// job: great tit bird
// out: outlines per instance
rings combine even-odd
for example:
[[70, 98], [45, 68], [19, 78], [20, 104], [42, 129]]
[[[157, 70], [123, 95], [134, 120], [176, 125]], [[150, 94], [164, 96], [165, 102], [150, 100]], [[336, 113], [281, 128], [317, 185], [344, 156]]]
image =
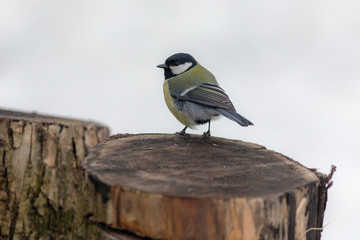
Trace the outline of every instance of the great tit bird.
[[228, 96], [219, 85], [213, 74], [199, 64], [191, 55], [184, 53], [177, 53], [166, 59], [165, 63], [157, 66], [164, 69], [165, 80], [163, 84], [163, 89], [166, 105], [172, 113], [185, 127], [176, 134], [184, 135], [187, 128], [191, 128], [196, 125], [208, 123], [208, 131], [204, 133], [204, 136], [210, 136], [210, 121], [217, 118], [222, 115], [236, 122], [242, 126], [248, 126], [254, 124], [237, 113], [233, 105]]

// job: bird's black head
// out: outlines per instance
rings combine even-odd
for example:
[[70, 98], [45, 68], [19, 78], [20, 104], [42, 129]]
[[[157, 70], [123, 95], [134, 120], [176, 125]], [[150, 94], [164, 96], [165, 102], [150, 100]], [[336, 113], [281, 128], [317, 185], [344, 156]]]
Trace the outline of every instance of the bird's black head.
[[167, 79], [183, 73], [187, 71], [193, 67], [197, 64], [196, 60], [190, 55], [185, 53], [178, 53], [173, 55], [166, 59], [165, 63], [163, 64], [158, 65], [157, 67], [162, 68], [164, 69], [165, 79]]

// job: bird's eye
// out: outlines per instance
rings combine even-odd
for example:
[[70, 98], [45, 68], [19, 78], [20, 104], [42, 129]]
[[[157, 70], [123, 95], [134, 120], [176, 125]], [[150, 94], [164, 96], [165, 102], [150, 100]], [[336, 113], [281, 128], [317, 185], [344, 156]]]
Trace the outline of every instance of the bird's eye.
[[172, 65], [176, 66], [180, 65], [180, 62], [174, 62], [174, 64]]

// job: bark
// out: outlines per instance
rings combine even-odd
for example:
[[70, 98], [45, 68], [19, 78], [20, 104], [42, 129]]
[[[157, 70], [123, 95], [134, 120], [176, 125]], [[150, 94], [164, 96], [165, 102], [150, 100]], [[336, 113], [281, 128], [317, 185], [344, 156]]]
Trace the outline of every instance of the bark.
[[277, 240], [282, 239], [320, 239], [321, 231], [312, 228], [321, 228], [327, 199], [327, 192], [332, 174], [328, 176], [307, 168], [287, 157], [269, 150], [262, 146], [246, 142], [219, 138], [186, 137], [175, 135], [142, 134], [138, 135], [114, 135], [92, 149], [82, 163], [99, 200], [91, 212], [90, 222], [106, 230], [102, 237], [111, 235], [111, 239], [141, 239], [147, 237], [154, 239], [214, 239], [218, 240], [247, 239]]
[[89, 148], [97, 144], [110, 135], [107, 127], [97, 123], [15, 112], [0, 110], [0, 239], [89, 239], [88, 236], [100, 235], [94, 226], [88, 226], [84, 221], [84, 216], [87, 212], [88, 202], [86, 192], [91, 190], [84, 181], [83, 173], [79, 167]]

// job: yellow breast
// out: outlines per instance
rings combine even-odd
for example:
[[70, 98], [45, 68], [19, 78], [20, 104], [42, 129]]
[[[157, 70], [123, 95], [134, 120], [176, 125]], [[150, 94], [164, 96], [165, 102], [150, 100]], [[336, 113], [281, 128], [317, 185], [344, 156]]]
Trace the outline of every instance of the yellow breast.
[[178, 110], [174, 105], [174, 100], [170, 94], [169, 87], [169, 79], [171, 82], [171, 78], [166, 80], [165, 80], [163, 84], [163, 89], [165, 101], [168, 108], [177, 119], [179, 121], [184, 125], [190, 127], [196, 124], [188, 115], [183, 112]]

